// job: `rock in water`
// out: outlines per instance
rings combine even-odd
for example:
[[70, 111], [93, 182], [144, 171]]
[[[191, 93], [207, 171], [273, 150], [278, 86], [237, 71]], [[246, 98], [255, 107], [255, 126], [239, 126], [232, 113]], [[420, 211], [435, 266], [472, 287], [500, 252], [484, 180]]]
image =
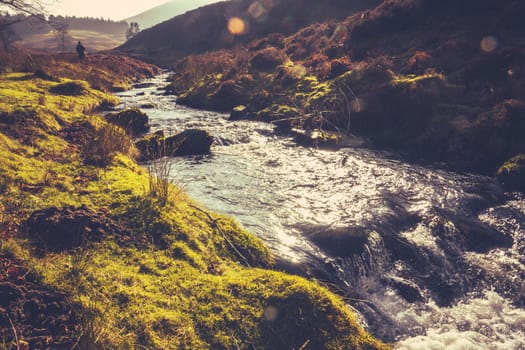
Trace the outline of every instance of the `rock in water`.
[[212, 145], [214, 139], [208, 132], [197, 129], [188, 129], [176, 135], [166, 138], [166, 145], [168, 149], [172, 150], [174, 156], [198, 155], [209, 154], [211, 145]]
[[159, 159], [166, 156], [171, 157], [177, 156], [198, 155], [210, 154], [210, 148], [214, 139], [207, 131], [196, 129], [189, 129], [172, 136], [166, 137], [162, 131], [156, 133], [145, 137], [135, 143], [141, 154], [139, 160], [144, 161]]

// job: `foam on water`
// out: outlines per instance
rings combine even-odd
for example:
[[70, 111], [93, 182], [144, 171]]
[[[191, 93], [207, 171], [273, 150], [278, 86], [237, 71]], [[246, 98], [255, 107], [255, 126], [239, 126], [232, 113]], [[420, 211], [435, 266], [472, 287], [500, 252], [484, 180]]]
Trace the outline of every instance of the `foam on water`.
[[410, 319], [415, 327], [419, 326], [423, 329], [425, 334], [412, 337], [399, 341], [394, 348], [398, 350], [484, 350], [525, 350], [525, 310], [513, 307], [508, 301], [495, 292], [487, 291], [482, 297], [468, 299], [452, 307], [440, 308], [432, 304], [428, 304], [428, 309], [419, 313], [409, 309], [399, 314], [396, 318], [403, 323]]

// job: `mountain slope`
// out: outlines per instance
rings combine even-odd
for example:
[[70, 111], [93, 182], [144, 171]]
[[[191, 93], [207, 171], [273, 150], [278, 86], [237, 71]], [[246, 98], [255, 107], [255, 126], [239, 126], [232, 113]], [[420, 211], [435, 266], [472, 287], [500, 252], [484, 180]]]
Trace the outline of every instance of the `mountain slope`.
[[[332, 18], [341, 19], [359, 10], [373, 7], [382, 1], [378, 0], [356, 0], [352, 1], [338, 0], [330, 0], [321, 2], [312, 0], [268, 1], [234, 0], [214, 4], [191, 11], [143, 31], [120, 47], [117, 50], [143, 58], [164, 66], [172, 66], [176, 60], [189, 54], [199, 53], [224, 48], [230, 48], [238, 44], [246, 43], [255, 38], [261, 37], [270, 33], [278, 33], [289, 34], [306, 25]], [[235, 36], [228, 31], [228, 21], [232, 18], [238, 18], [243, 22], [238, 22], [237, 26], [244, 26], [244, 30], [235, 28], [243, 33]]]
[[174, 0], [158, 6], [129, 18], [124, 20], [128, 22], [135, 22], [139, 23], [140, 28], [146, 29], [183, 13], [201, 6], [216, 2], [218, 0], [194, 0], [190, 2], [179, 0]]
[[525, 14], [525, 3], [515, 0], [455, 1], [411, 0], [387, 0], [376, 8], [355, 14], [342, 21], [313, 24], [289, 36], [269, 36], [252, 42], [245, 47], [186, 57], [177, 64], [171, 90], [179, 96], [178, 103], [200, 108], [228, 111], [239, 105], [231, 116], [275, 122], [286, 129], [295, 128], [348, 131], [369, 138], [375, 146], [403, 151], [417, 160], [446, 162], [458, 169], [492, 174], [506, 159], [525, 153], [525, 65], [525, 29], [520, 21]]

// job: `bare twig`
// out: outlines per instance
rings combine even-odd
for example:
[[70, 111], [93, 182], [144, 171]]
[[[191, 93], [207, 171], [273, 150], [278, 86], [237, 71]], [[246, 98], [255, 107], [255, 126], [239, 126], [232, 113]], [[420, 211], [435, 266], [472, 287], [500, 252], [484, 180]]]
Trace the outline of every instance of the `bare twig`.
[[229, 245], [234, 251], [244, 262], [248, 267], [251, 267], [247, 259], [235, 246], [228, 238], [220, 226], [218, 222], [219, 219], [215, 219], [206, 211], [194, 205], [189, 206], [205, 214], [211, 222], [212, 223], [212, 227], [219, 229], [218, 230]]
[[347, 124], [345, 134], [349, 134], [348, 133], [350, 129], [351, 113], [351, 107], [350, 102], [344, 91], [343, 91], [339, 86], [338, 89], [341, 93], [343, 96], [348, 114]]
[[309, 344], [311, 342], [309, 338], [298, 350], [305, 350], [306, 348]]
[[17, 333], [16, 329], [12, 321], [10, 316], [8, 314], [7, 316], [13, 331], [16, 343], [17, 349], [18, 350], [20, 350], [20, 344]]

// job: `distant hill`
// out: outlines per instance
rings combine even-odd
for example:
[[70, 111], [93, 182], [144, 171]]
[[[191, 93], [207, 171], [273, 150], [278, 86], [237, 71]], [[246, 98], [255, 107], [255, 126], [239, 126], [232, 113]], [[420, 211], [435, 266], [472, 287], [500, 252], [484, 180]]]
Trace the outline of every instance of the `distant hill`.
[[[74, 17], [50, 16], [49, 21], [57, 23], [65, 23], [67, 26], [67, 32], [64, 38], [64, 42], [59, 38], [53, 27], [48, 24], [41, 21], [28, 19], [20, 22], [13, 25], [14, 36], [13, 40], [18, 41], [20, 45], [30, 48], [54, 52], [65, 50], [66, 51], [74, 51], [75, 45], [77, 41], [82, 41], [91, 52], [111, 49], [121, 44], [126, 40], [125, 35], [129, 24], [124, 21], [117, 22], [109, 20], [85, 17], [86, 18]], [[23, 18], [22, 14], [12, 18]]]
[[128, 23], [135, 22], [139, 23], [140, 28], [145, 29], [160, 23], [191, 10], [201, 6], [216, 2], [219, 0], [194, 0], [190, 2], [181, 0], [173, 0], [158, 6], [132, 17], [125, 19]]
[[[232, 0], [213, 4], [191, 11], [143, 31], [116, 50], [165, 66], [172, 66], [175, 61], [187, 55], [231, 47], [271, 33], [289, 34], [304, 26], [329, 19], [341, 19], [358, 11], [376, 6], [382, 0], [302, 0], [272, 1]], [[245, 27], [241, 35], [233, 35], [228, 30], [228, 21], [233, 18], [239, 18]]]

